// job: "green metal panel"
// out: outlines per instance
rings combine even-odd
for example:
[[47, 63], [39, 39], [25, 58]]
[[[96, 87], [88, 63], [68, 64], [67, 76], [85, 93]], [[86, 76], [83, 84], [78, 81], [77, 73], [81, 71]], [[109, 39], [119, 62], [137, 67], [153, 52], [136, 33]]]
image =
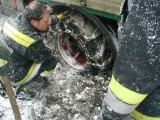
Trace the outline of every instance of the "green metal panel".
[[[85, 11], [90, 14], [92, 14], [104, 17], [115, 20], [119, 20], [118, 21], [121, 19], [120, 15], [118, 15], [114, 14], [101, 11], [92, 9], [90, 8], [79, 6], [81, 8]], [[36, 0], [38, 1], [45, 2], [43, 3], [48, 3], [54, 0]]]
[[77, 6], [84, 6], [91, 9], [100, 11], [112, 14], [119, 15], [120, 11], [121, 4], [122, 4], [124, 0], [52, 0], [52, 1], [61, 3], [70, 4]]
[[109, 13], [96, 10], [90, 9], [91, 8], [82, 7], [82, 9], [88, 13], [100, 16], [105, 17], [111, 19], [120, 21], [119, 20], [121, 19], [120, 15], [117, 15]]

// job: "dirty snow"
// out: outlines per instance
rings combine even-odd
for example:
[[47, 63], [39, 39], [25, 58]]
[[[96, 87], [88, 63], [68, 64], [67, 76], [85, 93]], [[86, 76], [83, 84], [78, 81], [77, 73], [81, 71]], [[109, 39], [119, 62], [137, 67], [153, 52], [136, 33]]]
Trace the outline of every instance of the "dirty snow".
[[[78, 72], [66, 65], [64, 66], [60, 65], [62, 64], [57, 64], [55, 71], [46, 86], [40, 91], [40, 95], [36, 98], [31, 100], [21, 100], [17, 99], [17, 101], [20, 111], [22, 119], [23, 120], [101, 120], [100, 113], [101, 109], [101, 105], [105, 92], [106, 86], [108, 85], [108, 81], [101, 77], [95, 76], [97, 77], [89, 76], [82, 76], [78, 74]], [[13, 120], [14, 116], [8, 99], [6, 98], [0, 97], [0, 120]]]

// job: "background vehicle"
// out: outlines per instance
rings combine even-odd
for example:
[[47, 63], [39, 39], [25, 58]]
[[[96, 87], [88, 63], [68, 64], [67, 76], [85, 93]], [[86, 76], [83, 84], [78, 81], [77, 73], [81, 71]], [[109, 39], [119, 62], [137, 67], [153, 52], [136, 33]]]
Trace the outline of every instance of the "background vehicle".
[[[121, 3], [124, 1], [122, 0], [37, 0], [47, 4], [53, 8], [53, 14], [57, 16], [58, 18], [54, 27], [53, 25], [53, 30], [58, 32], [52, 33], [55, 39], [48, 44], [53, 44], [56, 51], [58, 51], [66, 62], [66, 63], [79, 71], [83, 72], [83, 73], [96, 75], [105, 74], [112, 70], [113, 64], [115, 60], [119, 45], [117, 32], [118, 28], [118, 23], [121, 17], [119, 15]], [[24, 9], [24, 8], [31, 0], [1, 0], [0, 13], [9, 16]]]

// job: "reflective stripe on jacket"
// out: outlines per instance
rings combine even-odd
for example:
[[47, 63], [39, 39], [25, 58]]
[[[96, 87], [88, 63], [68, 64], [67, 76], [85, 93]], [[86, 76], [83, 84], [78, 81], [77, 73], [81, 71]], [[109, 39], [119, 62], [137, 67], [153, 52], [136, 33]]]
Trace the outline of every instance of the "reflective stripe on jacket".
[[29, 47], [34, 41], [35, 43], [35, 40], [28, 36], [20, 32], [13, 27], [9, 24], [6, 22], [5, 21], [3, 28], [3, 32], [9, 36], [11, 39], [12, 37], [12, 41], [13, 40], [19, 44], [23, 45], [25, 47]]

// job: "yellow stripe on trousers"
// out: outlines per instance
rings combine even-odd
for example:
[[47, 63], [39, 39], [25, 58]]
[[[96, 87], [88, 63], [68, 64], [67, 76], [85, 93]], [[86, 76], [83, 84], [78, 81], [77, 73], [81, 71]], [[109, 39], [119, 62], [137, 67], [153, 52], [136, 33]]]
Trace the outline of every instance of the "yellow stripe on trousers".
[[129, 115], [132, 117], [137, 120], [160, 120], [160, 118], [152, 117], [144, 115], [139, 112], [135, 110], [136, 111], [134, 111]]
[[109, 86], [110, 89], [117, 98], [124, 102], [128, 104], [139, 104], [142, 100], [143, 102], [143, 99], [148, 95], [146, 94], [142, 94], [131, 90], [123, 86], [118, 82], [117, 82], [114, 77], [113, 75], [110, 83]]
[[39, 69], [41, 65], [42, 64], [37, 64], [34, 62], [31, 67], [29, 71], [25, 77], [20, 81], [16, 83], [11, 82], [12, 85], [14, 86], [18, 86], [24, 84], [29, 81], [35, 76]]

